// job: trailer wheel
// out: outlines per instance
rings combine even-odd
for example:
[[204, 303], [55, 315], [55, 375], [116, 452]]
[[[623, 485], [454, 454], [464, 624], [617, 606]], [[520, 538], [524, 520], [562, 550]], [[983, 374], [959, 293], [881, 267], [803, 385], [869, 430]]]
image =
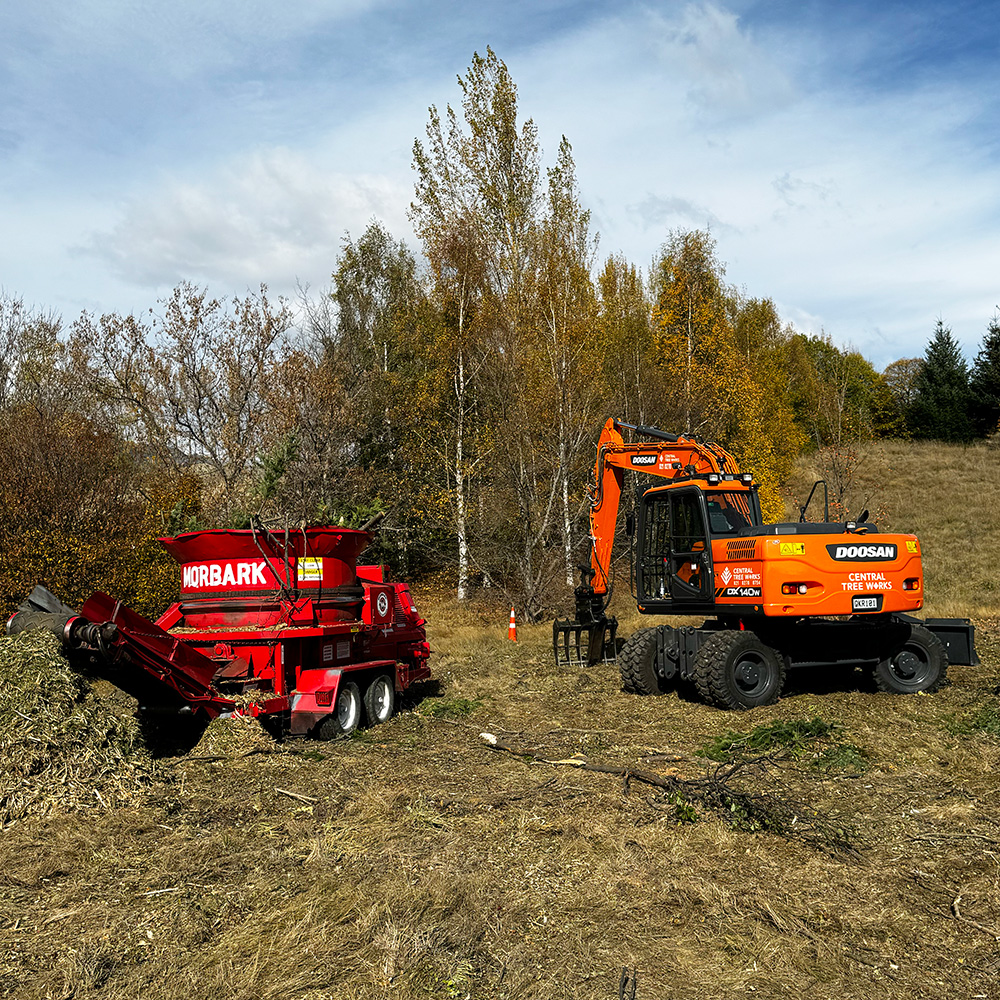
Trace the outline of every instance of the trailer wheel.
[[722, 708], [742, 710], [776, 703], [784, 685], [785, 671], [783, 662], [775, 650], [765, 644], [751, 631], [737, 630], [723, 630], [712, 636], [702, 645], [693, 663], [693, 675], [699, 694], [708, 701]]
[[662, 695], [664, 691], [661, 680], [656, 671], [656, 654], [657, 648], [655, 628], [644, 628], [637, 631], [628, 639], [618, 655], [618, 659], [623, 688], [626, 692], [644, 695]]
[[330, 740], [344, 735], [348, 735], [356, 730], [360, 722], [362, 706], [360, 693], [357, 683], [347, 682], [339, 685], [333, 713], [322, 720], [316, 727], [315, 734], [319, 739]]
[[874, 679], [879, 690], [890, 693], [905, 694], [936, 691], [946, 680], [948, 661], [943, 645], [937, 636], [923, 626], [913, 626], [909, 638], [898, 652], [877, 664], [874, 670]]
[[387, 721], [394, 714], [395, 700], [395, 690], [392, 678], [388, 675], [380, 675], [371, 682], [365, 691], [364, 704], [368, 725], [375, 725]]

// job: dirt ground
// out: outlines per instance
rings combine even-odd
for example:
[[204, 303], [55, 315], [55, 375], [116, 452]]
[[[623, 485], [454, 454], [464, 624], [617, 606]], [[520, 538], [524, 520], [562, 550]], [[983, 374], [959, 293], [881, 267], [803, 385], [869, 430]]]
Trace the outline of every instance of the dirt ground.
[[[506, 641], [506, 620], [485, 618], [418, 590], [418, 604], [430, 622], [435, 678], [389, 723], [336, 743], [271, 742], [259, 732], [211, 729], [190, 754], [159, 760], [150, 792], [138, 806], [94, 805], [13, 823], [0, 836], [0, 995], [21, 998], [396, 998], [764, 998], [997, 997], [1000, 991], [1000, 734], [998, 621], [977, 621], [981, 667], [952, 667], [950, 685], [934, 695], [902, 697], [876, 693], [859, 676], [797, 676], [778, 705], [735, 715], [701, 705], [685, 691], [647, 699], [621, 693], [617, 669], [553, 667], [548, 626], [522, 627], [517, 644]], [[819, 719], [827, 735], [769, 751], [733, 750], [745, 766], [733, 772], [704, 754], [736, 740], [725, 733], [787, 732]], [[660, 776], [672, 789], [541, 757]], [[516, 753], [491, 747], [481, 735], [489, 732]]]

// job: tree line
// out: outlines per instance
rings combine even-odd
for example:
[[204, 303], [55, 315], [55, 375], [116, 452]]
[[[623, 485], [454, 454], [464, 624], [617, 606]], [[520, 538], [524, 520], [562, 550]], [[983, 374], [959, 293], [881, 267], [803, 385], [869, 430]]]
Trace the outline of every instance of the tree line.
[[[40, 579], [71, 603], [98, 585], [150, 613], [160, 609], [176, 590], [175, 571], [159, 550], [156, 536], [207, 526], [241, 526], [256, 518], [277, 528], [308, 522], [357, 526], [384, 512], [374, 555], [407, 576], [445, 570], [462, 600], [480, 589], [502, 594], [530, 618], [549, 611], [588, 554], [587, 493], [597, 434], [607, 415], [721, 442], [759, 482], [766, 517], [783, 517], [782, 484], [803, 448], [836, 454], [861, 439], [912, 434], [968, 440], [942, 432], [946, 373], [958, 370], [941, 323], [924, 359], [899, 361], [880, 374], [860, 353], [783, 325], [772, 300], [729, 284], [709, 232], [670, 231], [647, 272], [617, 253], [599, 260], [598, 241], [581, 198], [570, 142], [561, 139], [552, 166], [544, 167], [536, 125], [519, 117], [516, 86], [503, 62], [489, 49], [459, 78], [460, 106], [430, 109], [425, 138], [414, 143], [415, 192], [410, 209], [417, 253], [374, 220], [358, 238], [345, 237], [328, 293], [294, 303], [271, 299], [266, 288], [224, 301], [187, 282], [144, 314], [83, 314], [66, 327], [60, 317], [0, 295], [0, 505], [0, 593], [10, 605]], [[1000, 334], [994, 319], [977, 364], [953, 403], [975, 435], [996, 430]]]

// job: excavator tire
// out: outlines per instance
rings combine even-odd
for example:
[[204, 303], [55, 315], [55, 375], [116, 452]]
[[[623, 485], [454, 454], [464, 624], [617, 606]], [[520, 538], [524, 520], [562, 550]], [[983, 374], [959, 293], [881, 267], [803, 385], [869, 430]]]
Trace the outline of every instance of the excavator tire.
[[899, 694], [928, 693], [934, 692], [947, 682], [948, 659], [943, 645], [936, 635], [923, 626], [913, 626], [909, 638], [900, 650], [892, 656], [878, 663], [874, 669], [874, 679], [879, 691]]
[[720, 708], [742, 710], [776, 703], [781, 693], [785, 678], [784, 663], [775, 650], [763, 643], [751, 630], [723, 630], [710, 637], [701, 647], [693, 662], [693, 674], [696, 687], [701, 697]]
[[618, 655], [618, 660], [623, 688], [626, 692], [644, 695], [663, 695], [665, 691], [662, 680], [656, 672], [656, 628], [643, 628], [635, 632], [627, 641]]

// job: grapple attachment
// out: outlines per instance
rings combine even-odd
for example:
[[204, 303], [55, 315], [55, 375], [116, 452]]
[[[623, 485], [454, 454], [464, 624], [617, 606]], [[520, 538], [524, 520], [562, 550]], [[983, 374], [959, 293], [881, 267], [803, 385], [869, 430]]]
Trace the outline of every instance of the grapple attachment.
[[583, 582], [575, 591], [576, 619], [556, 619], [553, 623], [553, 648], [556, 665], [587, 666], [600, 662], [614, 663], [616, 659], [617, 618], [605, 614], [601, 595], [595, 594], [589, 583]]

